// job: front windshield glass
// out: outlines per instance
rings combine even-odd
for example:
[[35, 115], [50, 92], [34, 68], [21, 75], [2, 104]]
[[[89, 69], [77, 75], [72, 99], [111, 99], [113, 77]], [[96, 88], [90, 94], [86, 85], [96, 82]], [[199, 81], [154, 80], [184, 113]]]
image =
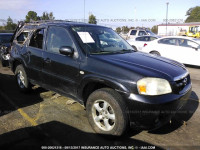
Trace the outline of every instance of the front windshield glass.
[[91, 54], [101, 54], [120, 53], [133, 52], [134, 50], [130, 45], [115, 32], [112, 29], [104, 27], [90, 26], [76, 26], [71, 28], [74, 31], [79, 42], [83, 48], [84, 49]]
[[158, 36], [156, 34], [148, 30], [146, 31], [149, 35], [154, 36]]

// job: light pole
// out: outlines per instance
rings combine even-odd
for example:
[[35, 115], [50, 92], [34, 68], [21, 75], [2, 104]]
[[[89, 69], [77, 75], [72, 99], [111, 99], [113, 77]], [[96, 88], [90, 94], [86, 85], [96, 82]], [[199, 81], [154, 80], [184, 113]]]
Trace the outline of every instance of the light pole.
[[169, 2], [165, 3], [167, 4], [166, 17], [166, 36], [167, 34], [167, 28], [168, 16], [168, 8]]
[[84, 24], [85, 22], [85, 0], [84, 1]]

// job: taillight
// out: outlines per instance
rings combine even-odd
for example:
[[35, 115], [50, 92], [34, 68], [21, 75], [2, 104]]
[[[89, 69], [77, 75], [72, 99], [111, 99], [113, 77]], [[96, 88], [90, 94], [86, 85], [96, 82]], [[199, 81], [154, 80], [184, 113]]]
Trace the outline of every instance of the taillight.
[[147, 46], [146, 42], [143, 47]]

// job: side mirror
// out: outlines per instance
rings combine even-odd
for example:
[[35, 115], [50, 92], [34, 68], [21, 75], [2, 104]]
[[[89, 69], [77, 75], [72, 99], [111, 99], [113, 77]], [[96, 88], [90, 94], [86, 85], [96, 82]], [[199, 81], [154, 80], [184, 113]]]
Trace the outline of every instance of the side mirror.
[[194, 49], [195, 49], [197, 52], [199, 47], [191, 47]]
[[62, 46], [59, 50], [60, 54], [62, 54], [68, 56], [72, 56], [74, 53], [74, 49], [72, 47], [68, 46]]

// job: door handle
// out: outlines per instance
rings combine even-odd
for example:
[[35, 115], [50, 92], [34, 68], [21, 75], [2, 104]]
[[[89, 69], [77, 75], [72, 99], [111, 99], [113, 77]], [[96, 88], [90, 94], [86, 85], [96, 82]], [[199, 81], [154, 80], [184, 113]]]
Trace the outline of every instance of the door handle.
[[44, 59], [45, 63], [51, 63], [51, 59], [50, 58], [46, 58]]

